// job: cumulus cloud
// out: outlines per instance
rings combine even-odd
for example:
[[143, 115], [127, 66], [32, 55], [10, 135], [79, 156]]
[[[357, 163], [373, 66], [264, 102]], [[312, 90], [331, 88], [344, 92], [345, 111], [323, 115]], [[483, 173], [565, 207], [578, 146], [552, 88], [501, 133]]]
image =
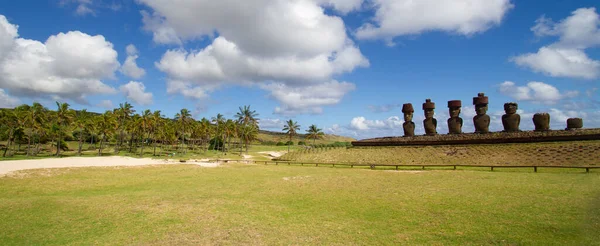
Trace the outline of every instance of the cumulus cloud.
[[125, 62], [124, 63], [121, 68], [121, 72], [125, 75], [129, 77], [134, 79], [138, 79], [144, 76], [146, 72], [145, 71], [145, 70], [139, 67], [138, 66], [136, 62], [139, 53], [137, 49], [133, 44], [129, 44], [126, 48], [127, 57]]
[[55, 97], [67, 99], [86, 104], [85, 95], [115, 93], [115, 89], [103, 83], [102, 79], [114, 79], [114, 72], [121, 66], [117, 60], [117, 52], [113, 49], [113, 45], [100, 35], [93, 36], [77, 31], [73, 31], [50, 36], [44, 43], [34, 40], [19, 38], [16, 32], [17, 26], [8, 23], [5, 17], [0, 15], [0, 41], [2, 51], [0, 59], [0, 87], [9, 90], [14, 96], [43, 97]]
[[515, 63], [520, 66], [529, 68], [536, 72], [544, 73], [553, 77], [566, 77], [588, 79], [592, 79], [597, 78], [600, 74], [600, 61], [590, 59], [583, 50], [573, 49], [563, 49], [551, 47], [541, 47], [537, 53], [529, 53], [517, 56], [511, 59]]
[[19, 99], [11, 96], [6, 93], [1, 87], [0, 90], [0, 108], [13, 108], [17, 106], [21, 103]]
[[[245, 1], [241, 2], [232, 0], [218, 1], [203, 0], [199, 1], [186, 0], [174, 2], [163, 0], [139, 0], [152, 9], [152, 13], [142, 12], [144, 28], [153, 33], [154, 42], [166, 44], [181, 44], [189, 40], [208, 38], [213, 39], [209, 45], [199, 50], [172, 49], [167, 51], [156, 65], [159, 70], [167, 74], [168, 92], [173, 93], [180, 93], [192, 98], [203, 98], [224, 84], [252, 86], [257, 85], [272, 92], [275, 87], [271, 84], [282, 84], [286, 89], [278, 89], [278, 93], [289, 92], [291, 97], [296, 95], [298, 90], [307, 90], [316, 86], [331, 86], [332, 77], [353, 71], [356, 67], [365, 67], [370, 64], [358, 48], [346, 34], [346, 28], [341, 18], [337, 16], [327, 15], [323, 6], [329, 6], [341, 12], [351, 11], [359, 7], [362, 1], [314, 0], [290, 1], [264, 0]], [[321, 106], [329, 105], [329, 101], [316, 97], [314, 102], [305, 104], [312, 108], [294, 108], [282, 101], [278, 111], [288, 111], [285, 113], [314, 113], [319, 111]], [[285, 97], [273, 96], [277, 100]], [[317, 101], [326, 102], [320, 105]]]
[[422, 0], [418, 1], [408, 0], [372, 0], [376, 11], [372, 23], [366, 23], [359, 28], [356, 33], [356, 37], [360, 39], [385, 39], [389, 40], [395, 37], [405, 35], [413, 35], [431, 31], [441, 31], [455, 33], [462, 35], [470, 35], [483, 32], [494, 26], [499, 25], [508, 11], [514, 7], [510, 0], [456, 0], [452, 1], [442, 0]]
[[134, 81], [130, 81], [130, 82], [124, 85], [120, 86], [120, 89], [123, 94], [127, 97], [127, 99], [131, 100], [140, 105], [146, 106], [152, 104], [153, 98], [153, 94], [150, 92], [145, 92], [146, 87], [143, 83]]
[[535, 35], [539, 37], [550, 36], [558, 36], [558, 41], [550, 45], [546, 46], [540, 48], [537, 53], [528, 53], [511, 58], [517, 65], [531, 69], [536, 72], [544, 73], [553, 77], [563, 77], [587, 79], [594, 79], [600, 77], [600, 61], [589, 58], [584, 50], [600, 45], [600, 17], [596, 12], [596, 8], [581, 8], [572, 12], [570, 16], [563, 20], [557, 23], [543, 16], [538, 19], [535, 26], [531, 28]]
[[339, 82], [334, 80], [326, 83], [304, 86], [295, 87], [280, 83], [275, 83], [262, 86], [263, 89], [270, 91], [270, 96], [283, 104], [281, 107], [276, 107], [274, 111], [275, 114], [289, 115], [302, 114], [319, 114], [323, 112], [322, 106], [334, 105], [339, 103], [345, 94], [355, 89], [355, 85], [347, 82]]
[[551, 85], [541, 82], [530, 82], [525, 86], [518, 86], [513, 82], [509, 81], [505, 81], [499, 85], [499, 92], [514, 99], [518, 101], [531, 101], [535, 103], [548, 104], [555, 104], [563, 99], [578, 97], [579, 93], [578, 91], [569, 91], [562, 93], [555, 87]]
[[101, 107], [106, 109], [110, 109], [114, 108], [113, 104], [111, 100], [102, 100], [101, 102], [96, 105], [96, 106]]
[[279, 130], [283, 129], [283, 128], [285, 124], [281, 119], [273, 119], [268, 118], [264, 119], [260, 119], [259, 121], [259, 125], [261, 129], [275, 129]]

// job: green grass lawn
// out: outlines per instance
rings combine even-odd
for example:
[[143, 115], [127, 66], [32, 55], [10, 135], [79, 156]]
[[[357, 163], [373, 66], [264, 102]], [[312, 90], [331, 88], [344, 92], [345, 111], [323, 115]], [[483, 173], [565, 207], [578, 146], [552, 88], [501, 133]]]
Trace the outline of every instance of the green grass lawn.
[[522, 245], [598, 245], [600, 241], [600, 173], [565, 172], [477, 171], [460, 170], [448, 171], [402, 172], [343, 168], [247, 165], [229, 165], [218, 168], [204, 168], [188, 165], [120, 168], [88, 168], [22, 171], [20, 175], [0, 178], [0, 245], [88, 244], [235, 244], [280, 244], [395, 245], [399, 244]]

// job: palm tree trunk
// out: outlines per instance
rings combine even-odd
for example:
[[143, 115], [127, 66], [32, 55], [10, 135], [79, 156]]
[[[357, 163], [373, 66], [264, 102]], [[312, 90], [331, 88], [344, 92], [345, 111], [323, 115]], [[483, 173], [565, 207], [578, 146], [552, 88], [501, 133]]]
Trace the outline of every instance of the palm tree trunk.
[[[143, 156], [144, 150], [144, 145], [145, 139], [142, 137], [142, 143], [140, 156], [144, 157]], [[144, 134], [142, 134], [143, 137]]]
[[153, 152], [153, 156], [156, 156], [156, 142], [157, 142], [156, 138], [156, 134], [154, 132], [153, 135], [153, 150], [154, 148]]
[[59, 132], [59, 137], [57, 141], [57, 149], [56, 156], [58, 157], [60, 154], [60, 145], [62, 137], [62, 132]]
[[103, 136], [100, 142], [100, 147], [98, 151], [98, 156], [101, 156], [102, 154], [102, 150], [105, 136]]
[[30, 147], [31, 149], [31, 140], [33, 133], [33, 129], [30, 129], [30, 131], [28, 139], [27, 153], [26, 156], [30, 156], [30, 151], [31, 153]]
[[83, 143], [82, 134], [83, 136], [83, 131], [80, 131], [79, 138], [79, 142], [78, 155], [81, 156]]
[[13, 138], [14, 128], [11, 128], [9, 134], [7, 145], [4, 150], [3, 157], [6, 157], [7, 152], [10, 147], [12, 138]]

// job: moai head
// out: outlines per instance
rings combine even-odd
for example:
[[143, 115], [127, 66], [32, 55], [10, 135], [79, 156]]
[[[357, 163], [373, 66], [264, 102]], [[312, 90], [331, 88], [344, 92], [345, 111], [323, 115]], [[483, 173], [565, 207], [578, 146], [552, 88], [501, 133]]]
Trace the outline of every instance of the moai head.
[[518, 109], [518, 104], [514, 102], [508, 102], [510, 103], [505, 103], [504, 106], [505, 113], [511, 115], [516, 113]]
[[450, 118], [458, 118], [460, 114], [461, 110], [462, 104], [461, 100], [450, 100], [452, 101], [448, 101], [448, 105]]
[[533, 117], [534, 127], [535, 125], [535, 131], [547, 131], [551, 128], [549, 127], [550, 119], [550, 115], [547, 113], [535, 113]]
[[567, 126], [566, 130], [580, 129], [583, 128], [583, 122], [582, 118], [571, 118], [567, 119]]
[[480, 116], [486, 114], [488, 109], [488, 97], [483, 94], [485, 93], [478, 93], [478, 96], [473, 98], [473, 105], [475, 105], [476, 114]]
[[413, 105], [410, 103], [405, 103], [407, 104], [403, 104], [402, 111], [404, 115], [404, 121], [406, 122], [410, 122], [413, 120], [414, 110]]
[[426, 102], [422, 104], [422, 109], [423, 107], [425, 117], [426, 119], [430, 119], [434, 117], [434, 115], [435, 103], [431, 102], [431, 99], [426, 99]]

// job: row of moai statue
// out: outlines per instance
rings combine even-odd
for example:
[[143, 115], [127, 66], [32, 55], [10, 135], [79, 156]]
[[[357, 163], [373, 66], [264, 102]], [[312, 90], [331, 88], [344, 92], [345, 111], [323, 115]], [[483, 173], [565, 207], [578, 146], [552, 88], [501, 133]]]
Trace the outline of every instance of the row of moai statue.
[[[478, 96], [473, 98], [473, 104], [475, 107], [476, 114], [473, 118], [473, 123], [475, 128], [475, 132], [480, 134], [489, 133], [490, 118], [487, 114], [489, 101], [487, 96], [483, 93], [479, 93]], [[513, 102], [509, 102], [504, 104], [505, 113], [502, 117], [502, 123], [504, 128], [504, 132], [520, 132], [519, 127], [521, 119], [519, 114], [517, 114], [518, 104]], [[463, 119], [460, 116], [462, 105], [462, 100], [450, 100], [448, 104], [450, 118], [447, 121], [449, 134], [462, 134]], [[423, 124], [425, 131], [425, 135], [437, 135], [437, 121], [434, 117], [435, 103], [426, 98], [426, 102], [421, 105], [424, 112], [425, 118]], [[402, 111], [404, 114], [404, 136], [414, 136], [415, 124], [412, 120], [414, 113], [414, 109], [411, 103], [403, 104]], [[550, 130], [550, 115], [547, 113], [538, 113], [533, 116], [533, 120], [536, 131], [546, 131]], [[583, 122], [581, 118], [571, 118], [567, 120], [567, 130], [579, 129], [583, 127]]]

